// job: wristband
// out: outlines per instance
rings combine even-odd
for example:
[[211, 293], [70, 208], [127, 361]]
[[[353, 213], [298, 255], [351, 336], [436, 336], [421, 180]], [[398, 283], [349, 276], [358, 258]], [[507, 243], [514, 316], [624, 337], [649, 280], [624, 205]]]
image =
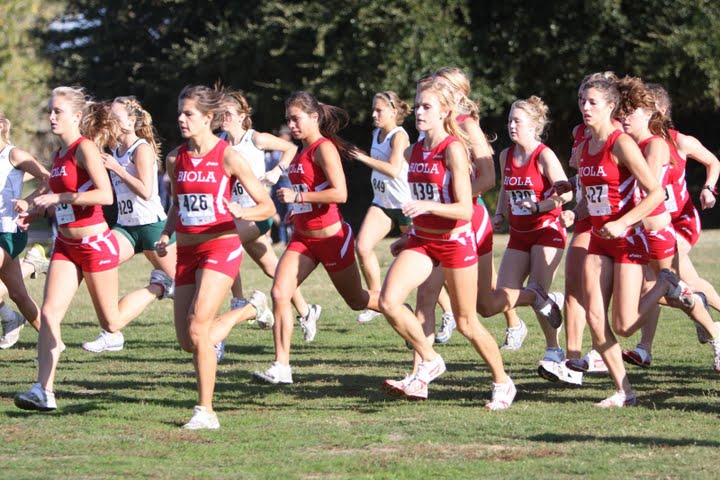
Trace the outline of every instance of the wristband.
[[535, 213], [538, 214], [540, 213], [540, 206], [539, 202], [535, 202]]
[[300, 199], [300, 203], [304, 203], [303, 200], [302, 192], [300, 192], [299, 195]]
[[717, 187], [711, 187], [710, 185], [706, 185], [702, 188], [708, 190], [714, 195], [718, 195]]
[[289, 167], [281, 163], [278, 163], [278, 166], [283, 175], [287, 175], [288, 168]]
[[298, 201], [300, 197], [300, 192], [296, 192], [295, 199], [294, 197], [293, 203], [298, 203]]

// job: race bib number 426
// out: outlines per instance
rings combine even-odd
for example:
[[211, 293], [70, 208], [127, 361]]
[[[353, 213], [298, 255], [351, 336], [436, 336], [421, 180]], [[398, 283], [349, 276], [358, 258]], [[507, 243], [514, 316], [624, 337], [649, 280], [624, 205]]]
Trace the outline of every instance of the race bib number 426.
[[212, 223], [216, 220], [212, 194], [179, 194], [178, 198], [180, 206], [180, 214], [183, 225], [190, 226], [206, 225]]

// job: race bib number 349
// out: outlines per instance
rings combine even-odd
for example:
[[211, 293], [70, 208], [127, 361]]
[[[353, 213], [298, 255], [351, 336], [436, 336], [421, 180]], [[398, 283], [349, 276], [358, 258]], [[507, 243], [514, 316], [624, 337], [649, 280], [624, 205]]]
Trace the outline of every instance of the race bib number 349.
[[178, 198], [180, 205], [180, 214], [183, 225], [190, 226], [206, 225], [215, 222], [216, 218], [215, 214], [212, 194], [179, 194]]

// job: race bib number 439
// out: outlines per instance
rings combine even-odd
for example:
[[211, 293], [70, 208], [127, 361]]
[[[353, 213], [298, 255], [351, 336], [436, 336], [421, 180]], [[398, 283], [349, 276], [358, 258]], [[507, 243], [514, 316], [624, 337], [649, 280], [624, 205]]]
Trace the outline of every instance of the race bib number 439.
[[178, 198], [180, 205], [180, 214], [183, 225], [190, 226], [206, 225], [215, 222], [216, 218], [215, 214], [212, 194], [179, 194]]
[[437, 185], [433, 183], [421, 182], [410, 182], [409, 184], [412, 198], [415, 200], [441, 202], [439, 194]]

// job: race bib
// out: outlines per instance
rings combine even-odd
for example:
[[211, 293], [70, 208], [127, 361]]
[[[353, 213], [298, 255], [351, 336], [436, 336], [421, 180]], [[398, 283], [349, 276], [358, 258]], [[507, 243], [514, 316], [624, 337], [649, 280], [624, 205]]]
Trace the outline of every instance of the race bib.
[[[312, 203], [303, 202], [305, 203], [294, 203], [290, 204], [290, 208], [292, 212], [296, 214], [300, 214], [307, 213], [312, 211]], [[305, 193], [309, 191], [307, 185], [303, 184], [293, 184], [291, 187], [296, 194], [301, 193]]]
[[241, 207], [246, 208], [250, 208], [255, 206], [256, 204], [252, 198], [245, 190], [243, 186], [239, 181], [235, 180], [233, 184], [231, 195], [232, 195], [232, 202], [240, 204]]
[[442, 202], [439, 194], [437, 185], [433, 183], [421, 182], [410, 182], [409, 184], [412, 198], [415, 200], [427, 201]]
[[674, 190], [672, 184], [665, 186], [665, 200], [664, 202], [666, 210], [670, 213], [674, 213], [678, 211], [678, 208]]
[[129, 220], [133, 217], [133, 213], [135, 212], [134, 204], [133, 200], [135, 199], [134, 195], [129, 195], [117, 195], [118, 216], [119, 222], [122, 218], [123, 225], [128, 223], [124, 220]]
[[607, 216], [613, 212], [608, 197], [608, 185], [600, 185], [586, 186], [585, 188], [588, 211], [591, 216]]
[[73, 209], [72, 205], [64, 203], [58, 203], [55, 208], [55, 214], [58, 224], [62, 225], [70, 223], [76, 220]]
[[188, 226], [195, 226], [213, 223], [216, 219], [212, 194], [179, 194], [178, 198], [180, 206], [180, 214], [183, 225]]
[[522, 207], [521, 208], [520, 203], [524, 200], [529, 200], [536, 203], [537, 199], [534, 191], [530, 190], [510, 190], [506, 192], [510, 197], [510, 203], [511, 211], [513, 215], [531, 215], [535, 212]]

